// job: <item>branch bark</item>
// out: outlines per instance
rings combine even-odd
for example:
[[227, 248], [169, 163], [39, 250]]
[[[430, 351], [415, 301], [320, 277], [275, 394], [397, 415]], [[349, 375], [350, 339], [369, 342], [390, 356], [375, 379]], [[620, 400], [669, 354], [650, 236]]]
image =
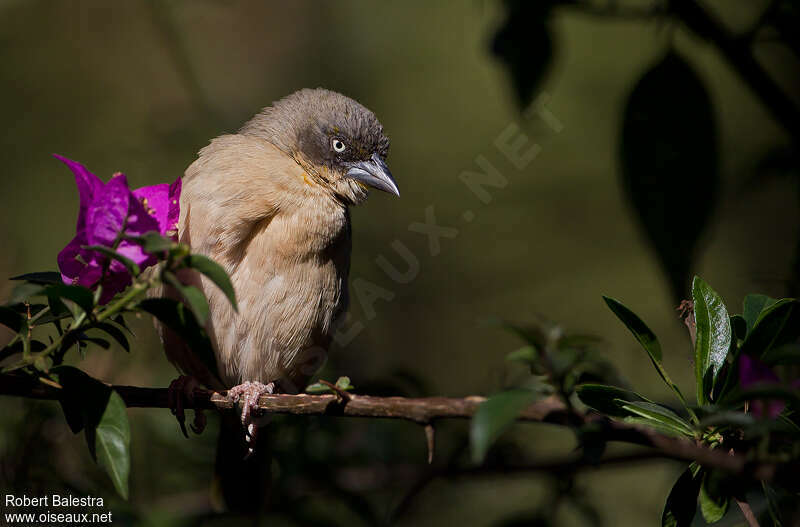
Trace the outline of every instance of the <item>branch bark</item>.
[[[535, 402], [519, 414], [518, 421], [539, 422], [575, 426], [590, 422], [602, 423], [604, 440], [631, 443], [653, 448], [652, 456], [684, 461], [694, 461], [702, 465], [762, 480], [772, 480], [779, 468], [773, 463], [751, 463], [744, 456], [711, 449], [686, 439], [679, 439], [658, 433], [649, 428], [608, 420], [599, 415], [570, 412], [558, 397], [552, 396]], [[381, 397], [354, 394], [345, 402], [339, 395], [278, 394], [261, 396], [258, 408], [269, 413], [304, 415], [321, 415], [345, 417], [402, 419], [426, 426], [442, 419], [471, 418], [485, 397], [471, 396], [462, 398], [434, 397], [421, 398]], [[47, 400], [59, 400], [62, 390], [57, 385], [43, 384], [29, 377], [13, 375], [0, 375], [0, 394]], [[149, 388], [114, 385], [113, 389], [122, 397], [128, 407], [147, 408], [168, 408], [168, 388]], [[186, 408], [232, 411], [235, 405], [224, 393], [198, 389], [194, 393], [194, 403]]]

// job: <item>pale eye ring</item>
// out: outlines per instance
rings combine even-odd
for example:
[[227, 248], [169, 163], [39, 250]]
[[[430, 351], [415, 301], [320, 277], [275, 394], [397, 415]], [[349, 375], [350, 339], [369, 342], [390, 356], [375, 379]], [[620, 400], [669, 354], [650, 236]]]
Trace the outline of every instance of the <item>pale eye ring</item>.
[[332, 139], [332, 147], [335, 152], [340, 153], [344, 152], [346, 148], [344, 142], [337, 138]]

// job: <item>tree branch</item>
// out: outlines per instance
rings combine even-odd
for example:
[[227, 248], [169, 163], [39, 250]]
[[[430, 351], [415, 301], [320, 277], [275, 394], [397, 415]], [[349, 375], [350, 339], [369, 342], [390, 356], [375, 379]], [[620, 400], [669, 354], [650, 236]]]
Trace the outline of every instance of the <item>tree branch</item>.
[[[602, 423], [605, 441], [619, 441], [641, 445], [655, 449], [654, 456], [684, 461], [694, 461], [702, 465], [762, 480], [772, 480], [780, 468], [781, 474], [797, 466], [778, 466], [774, 463], [751, 462], [742, 455], [736, 454], [731, 455], [719, 449], [711, 449], [689, 440], [662, 435], [649, 428], [608, 420], [600, 415], [571, 413], [557, 397], [552, 396], [534, 402], [519, 415], [518, 421], [543, 422], [575, 427], [587, 423]], [[462, 398], [432, 397], [423, 398], [381, 397], [354, 394], [345, 402], [339, 395], [278, 394], [261, 396], [258, 408], [268, 413], [373, 418], [403, 419], [422, 425], [429, 425], [440, 419], [471, 418], [485, 397], [471, 396]], [[59, 400], [62, 390], [57, 384], [45, 384], [30, 377], [14, 375], [0, 375], [0, 394], [47, 400]], [[112, 386], [129, 407], [150, 408], [168, 408], [168, 389], [125, 386]], [[226, 410], [234, 409], [235, 404], [227, 398], [225, 393], [196, 389], [194, 403], [186, 408]]]

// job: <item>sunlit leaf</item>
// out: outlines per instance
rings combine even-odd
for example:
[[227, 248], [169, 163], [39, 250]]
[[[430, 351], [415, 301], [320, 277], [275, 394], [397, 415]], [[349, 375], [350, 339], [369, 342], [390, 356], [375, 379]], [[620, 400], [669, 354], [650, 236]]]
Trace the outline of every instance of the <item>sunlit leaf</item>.
[[692, 286], [692, 294], [696, 327], [695, 358], [695, 374], [697, 386], [697, 398], [700, 405], [708, 401], [720, 369], [725, 362], [731, 343], [732, 333], [729, 316], [725, 306], [719, 295], [705, 282], [700, 277], [695, 277]]

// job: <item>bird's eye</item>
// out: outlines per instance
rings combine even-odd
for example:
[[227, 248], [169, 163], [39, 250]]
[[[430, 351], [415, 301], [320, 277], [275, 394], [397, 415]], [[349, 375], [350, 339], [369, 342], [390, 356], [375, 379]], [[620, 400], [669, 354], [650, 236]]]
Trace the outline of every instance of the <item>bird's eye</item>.
[[346, 148], [345, 144], [340, 140], [338, 139], [333, 139], [332, 144], [332, 148], [333, 148], [335, 152], [339, 153], [343, 152]]

